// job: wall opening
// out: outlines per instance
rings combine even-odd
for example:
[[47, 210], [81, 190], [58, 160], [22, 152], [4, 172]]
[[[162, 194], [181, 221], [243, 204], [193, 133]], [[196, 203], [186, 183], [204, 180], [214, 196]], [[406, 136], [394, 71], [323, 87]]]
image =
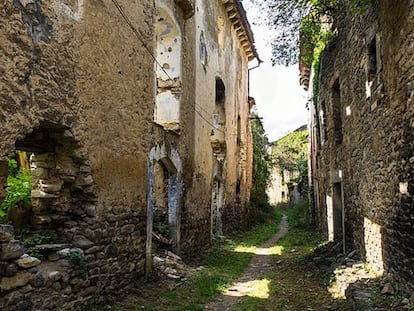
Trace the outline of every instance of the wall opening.
[[368, 43], [367, 47], [366, 58], [366, 76], [367, 74], [366, 83], [366, 97], [369, 98], [371, 97], [375, 79], [379, 70], [380, 60], [379, 51], [378, 46], [379, 38], [376, 34]]
[[321, 109], [319, 113], [319, 122], [320, 128], [319, 126], [320, 140], [320, 145], [322, 146], [324, 145], [327, 138], [327, 122], [326, 117], [327, 113], [326, 108], [326, 102], [324, 101], [322, 101], [321, 105]]
[[212, 191], [211, 214], [211, 237], [218, 237], [223, 235], [222, 216], [222, 211], [224, 204], [225, 196], [225, 192], [223, 176], [223, 165], [224, 159], [214, 158], [214, 170], [215, 172], [213, 180]]
[[334, 137], [336, 145], [341, 145], [343, 140], [343, 136], [342, 129], [343, 125], [342, 120], [341, 101], [340, 82], [338, 77], [334, 82], [332, 86], [331, 93], [332, 97], [333, 117], [333, 121]]
[[332, 195], [327, 197], [327, 209], [328, 231], [328, 236], [330, 241], [340, 241], [343, 237], [343, 200], [342, 187], [342, 183], [338, 182], [339, 183], [333, 183], [331, 189]]
[[211, 140], [213, 159], [212, 191], [211, 206], [211, 234], [212, 238], [223, 234], [222, 221], [222, 211], [225, 200], [225, 184], [226, 180], [224, 171], [225, 169], [226, 145], [226, 138], [225, 133], [226, 129], [225, 100], [225, 87], [224, 83], [220, 78], [216, 78], [215, 85], [215, 105], [213, 117], [214, 127], [212, 131]]
[[176, 253], [180, 254], [180, 217], [182, 193], [181, 168], [181, 161], [178, 155], [174, 150], [167, 152], [164, 145], [161, 147], [155, 147], [151, 150], [150, 155], [147, 207], [147, 229], [146, 252], [146, 273], [148, 277], [151, 274], [153, 269], [152, 264], [154, 255], [160, 255], [164, 252], [170, 250]]
[[[96, 217], [96, 193], [89, 161], [83, 157], [78, 144], [67, 127], [45, 122], [38, 128], [15, 142], [15, 149], [8, 162], [16, 161], [19, 171], [29, 169], [27, 174], [30, 179], [29, 190], [31, 194], [23, 209], [19, 206], [10, 206], [5, 219], [15, 225], [16, 233], [24, 232], [24, 239], [28, 239], [35, 234], [42, 234], [56, 237], [53, 242], [71, 242], [77, 238], [78, 231], [74, 228], [66, 230], [75, 221], [84, 221], [86, 217]], [[11, 175], [10, 166], [7, 175]], [[4, 169], [0, 169], [2, 173], [4, 176]], [[47, 247], [43, 251], [48, 252]]]
[[377, 71], [377, 52], [376, 37], [374, 37], [369, 43], [367, 48], [368, 50], [368, 56], [367, 60], [368, 60], [367, 66], [368, 68], [367, 72], [368, 76], [367, 75], [368, 82], [372, 82], [374, 79], [376, 75]]

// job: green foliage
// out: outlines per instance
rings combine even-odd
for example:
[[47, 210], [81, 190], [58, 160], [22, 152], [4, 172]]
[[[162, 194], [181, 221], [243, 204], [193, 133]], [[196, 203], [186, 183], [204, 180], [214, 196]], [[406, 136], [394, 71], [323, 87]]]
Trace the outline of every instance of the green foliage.
[[264, 22], [273, 30], [272, 47], [272, 64], [291, 65], [298, 63], [299, 59], [310, 65], [313, 59], [313, 51], [320, 41], [329, 25], [333, 25], [343, 9], [348, 6], [355, 12], [363, 12], [372, 0], [265, 0], [251, 0], [251, 2], [259, 8], [261, 12], [265, 12], [265, 19], [261, 13], [259, 24]]
[[250, 199], [253, 206], [260, 208], [267, 211], [269, 207], [268, 198], [266, 191], [270, 174], [270, 167], [271, 163], [269, 155], [267, 151], [269, 146], [269, 142], [264, 130], [263, 126], [260, 120], [256, 114], [256, 118], [252, 120], [251, 125], [252, 130], [253, 148], [253, 184], [251, 192], [251, 197]]
[[78, 249], [71, 249], [68, 255], [67, 254], [67, 258], [71, 263], [74, 267], [74, 272], [77, 277], [85, 275], [86, 271], [85, 260], [83, 253]]
[[37, 245], [46, 244], [51, 244], [60, 243], [64, 241], [60, 238], [55, 232], [46, 231], [46, 232], [31, 234], [33, 235], [28, 235], [28, 230], [23, 230], [17, 238], [23, 241], [27, 254], [28, 254], [41, 260], [45, 257], [39, 251], [36, 247]]
[[7, 179], [7, 192], [5, 200], [2, 203], [0, 207], [0, 219], [5, 219], [8, 210], [16, 207], [21, 208], [26, 208], [31, 206], [31, 192], [32, 188], [31, 181], [31, 176], [30, 171], [24, 168], [18, 168], [16, 160], [10, 158], [9, 163], [9, 175]]

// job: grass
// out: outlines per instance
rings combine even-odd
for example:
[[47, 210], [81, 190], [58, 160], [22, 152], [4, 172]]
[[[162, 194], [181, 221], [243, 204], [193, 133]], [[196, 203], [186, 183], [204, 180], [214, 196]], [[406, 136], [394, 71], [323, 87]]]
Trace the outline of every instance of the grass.
[[265, 299], [260, 299], [253, 297], [243, 297], [242, 301], [230, 310], [237, 311], [270, 310], [275, 311], [290, 310], [294, 311], [301, 310], [346, 310], [342, 302], [334, 300], [328, 292], [324, 283], [323, 275], [319, 273], [317, 267], [307, 259], [307, 255], [316, 247], [321, 243], [321, 236], [313, 233], [308, 224], [307, 213], [307, 202], [302, 202], [293, 208], [279, 209], [277, 213], [288, 215], [289, 227], [289, 231], [287, 235], [280, 240], [272, 249], [278, 250], [273, 253], [273, 263], [276, 268], [267, 274], [269, 296]]
[[[132, 298], [128, 301], [113, 307], [112, 310], [118, 311], [122, 310], [181, 311], [194, 311], [203, 310], [203, 305], [207, 303], [230, 286], [235, 279], [242, 275], [252, 258], [257, 246], [263, 243], [278, 231], [282, 213], [269, 214], [268, 220], [265, 224], [258, 225], [247, 231], [238, 233], [231, 237], [227, 238], [223, 241], [216, 243], [210, 253], [203, 258], [201, 263], [203, 268], [193, 274], [183, 285], [172, 290], [164, 289], [159, 286], [151, 286], [151, 284], [145, 284], [137, 290], [138, 295]], [[262, 281], [257, 284], [258, 289], [257, 296], [263, 296], [263, 288], [267, 287]]]
[[171, 289], [163, 283], [145, 284], [137, 288], [136, 294], [121, 304], [112, 307], [111, 310], [184, 311], [202, 311], [204, 306], [216, 296], [226, 290], [238, 277], [242, 275], [249, 263], [257, 246], [262, 244], [278, 231], [281, 218], [285, 213], [289, 220], [289, 233], [274, 246], [271, 253], [273, 268], [259, 279], [248, 281], [254, 290], [242, 298], [241, 302], [230, 310], [237, 311], [270, 310], [327, 310], [328, 306], [334, 307], [330, 310], [345, 310], [331, 298], [323, 281], [323, 276], [318, 273], [318, 269], [306, 257], [320, 242], [320, 236], [313, 234], [307, 224], [307, 203], [301, 203], [294, 208], [284, 209], [277, 209], [275, 214], [267, 223], [259, 225], [244, 233], [240, 233], [215, 245], [211, 253], [206, 256], [201, 263], [203, 268], [196, 270], [182, 286]]

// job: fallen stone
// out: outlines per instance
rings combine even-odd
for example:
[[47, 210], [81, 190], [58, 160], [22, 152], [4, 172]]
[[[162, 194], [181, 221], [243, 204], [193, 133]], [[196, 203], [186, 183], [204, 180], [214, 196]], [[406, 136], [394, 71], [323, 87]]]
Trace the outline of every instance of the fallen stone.
[[28, 269], [36, 266], [40, 264], [41, 262], [39, 259], [31, 256], [26, 255], [28, 256], [23, 255], [23, 256], [15, 261], [18, 266], [23, 269]]
[[11, 240], [7, 243], [4, 243], [0, 244], [0, 260], [9, 260], [18, 258], [24, 254], [25, 250], [24, 246], [22, 242], [18, 240]]

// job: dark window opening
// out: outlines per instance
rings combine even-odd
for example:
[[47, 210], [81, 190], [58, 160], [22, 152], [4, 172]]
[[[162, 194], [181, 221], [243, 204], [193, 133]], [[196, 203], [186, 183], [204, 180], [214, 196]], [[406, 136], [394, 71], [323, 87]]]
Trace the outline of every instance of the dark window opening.
[[216, 104], [224, 103], [225, 93], [225, 86], [223, 81], [219, 78], [216, 79], [215, 92], [215, 100]]
[[341, 145], [343, 140], [342, 125], [341, 99], [340, 87], [339, 78], [337, 78], [334, 83], [332, 87], [332, 99], [333, 113], [334, 135], [336, 145]]
[[370, 42], [368, 45], [368, 72], [368, 82], [372, 82], [374, 79], [376, 75], [378, 66], [377, 61], [377, 49], [376, 38], [374, 35], [374, 37]]

